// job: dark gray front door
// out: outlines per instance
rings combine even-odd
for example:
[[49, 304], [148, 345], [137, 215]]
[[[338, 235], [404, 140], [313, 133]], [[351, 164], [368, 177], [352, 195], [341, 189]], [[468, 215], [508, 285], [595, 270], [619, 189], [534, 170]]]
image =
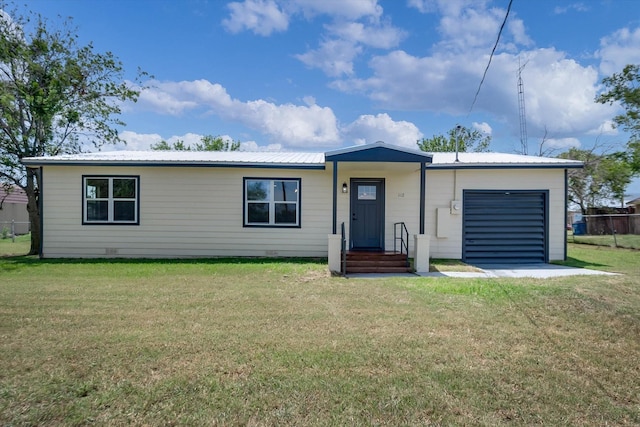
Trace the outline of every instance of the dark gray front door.
[[350, 248], [356, 250], [362, 250], [381, 251], [384, 247], [384, 179], [351, 179], [351, 214], [350, 233], [351, 241]]

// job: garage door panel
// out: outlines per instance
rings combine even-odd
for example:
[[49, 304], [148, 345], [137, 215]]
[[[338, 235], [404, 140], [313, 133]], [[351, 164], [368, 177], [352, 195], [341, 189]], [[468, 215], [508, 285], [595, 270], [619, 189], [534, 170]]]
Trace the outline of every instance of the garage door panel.
[[[467, 234], [465, 234], [465, 238], [472, 239], [476, 236], [482, 236], [499, 234], [502, 235], [501, 239], [519, 239], [528, 235], [531, 236], [537, 236], [538, 238], [542, 238], [544, 233], [544, 228], [540, 227], [530, 227], [530, 229], [526, 231], [522, 231], [522, 227], [518, 226], [511, 227], [487, 228], [484, 229], [468, 230]], [[516, 235], [509, 235], [515, 233]]]
[[[539, 225], [539, 214], [537, 218], [533, 216], [528, 215], [521, 218], [514, 217], [510, 218], [501, 218], [501, 223], [508, 224], [519, 225], [524, 224]], [[495, 218], [485, 218], [483, 219], [475, 219], [467, 221], [467, 225], [473, 227], [473, 226], [482, 227], [486, 226], [489, 224], [495, 223]], [[492, 215], [492, 216], [496, 214], [495, 211]]]
[[546, 192], [540, 191], [519, 191], [465, 190], [464, 194], [463, 217], [463, 257], [465, 261], [473, 263], [491, 262], [508, 263], [524, 263], [545, 262], [547, 258]]
[[472, 239], [473, 246], [467, 249], [472, 249], [477, 250], [477, 246], [512, 247], [516, 246], [529, 247], [537, 247], [538, 245], [542, 245], [541, 241], [540, 236], [530, 236], [530, 238], [518, 239], [505, 239], [501, 242], [494, 239], [486, 239], [481, 237], [477, 239]]

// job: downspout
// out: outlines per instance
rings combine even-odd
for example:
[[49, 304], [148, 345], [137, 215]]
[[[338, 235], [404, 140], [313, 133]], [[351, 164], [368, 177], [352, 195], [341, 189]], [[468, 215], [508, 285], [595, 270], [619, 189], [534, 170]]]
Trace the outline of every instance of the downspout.
[[38, 205], [40, 225], [40, 237], [39, 258], [41, 259], [43, 258], [44, 236], [44, 229], [43, 206], [44, 187], [43, 184], [43, 168], [41, 165], [39, 168], [38, 191], [39, 189], [38, 201]]
[[567, 237], [567, 232], [566, 228], [568, 221], [568, 169], [564, 168], [564, 185], [565, 189], [564, 194], [564, 223], [563, 227], [564, 231], [564, 260], [567, 261], [567, 252], [568, 248]]
[[423, 235], [425, 231], [425, 205], [426, 199], [425, 195], [426, 189], [426, 163], [421, 161], [420, 168], [420, 202], [419, 217], [420, 215], [419, 224], [419, 234]]
[[337, 161], [333, 161], [333, 200], [332, 223], [332, 233], [333, 235], [337, 234], [337, 192], [338, 170], [338, 165]]

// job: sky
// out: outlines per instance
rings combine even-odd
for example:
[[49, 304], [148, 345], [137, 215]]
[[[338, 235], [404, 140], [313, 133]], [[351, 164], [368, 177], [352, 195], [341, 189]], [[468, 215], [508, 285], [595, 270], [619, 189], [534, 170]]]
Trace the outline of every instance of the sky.
[[[139, 67], [151, 75], [137, 103], [124, 104], [122, 118], [126, 123], [119, 136], [128, 143], [111, 149], [147, 149], [159, 140], [197, 142], [205, 134], [241, 141], [243, 150], [322, 151], [379, 141], [415, 149], [417, 140], [444, 134], [459, 125], [491, 135], [491, 151], [522, 152], [518, 77], [522, 82], [528, 154], [556, 155], [570, 147], [612, 150], [623, 148], [629, 136], [612, 126], [612, 118], [622, 111], [619, 106], [596, 104], [593, 99], [602, 91], [602, 78], [621, 71], [627, 63], [640, 63], [640, 0], [514, 0], [484, 81], [480, 84], [508, 9], [508, 0], [29, 0], [27, 7], [55, 23], [72, 16], [81, 44], [92, 42], [96, 52], [112, 51], [122, 62], [132, 85]], [[640, 194], [640, 180], [635, 180], [628, 192]]]

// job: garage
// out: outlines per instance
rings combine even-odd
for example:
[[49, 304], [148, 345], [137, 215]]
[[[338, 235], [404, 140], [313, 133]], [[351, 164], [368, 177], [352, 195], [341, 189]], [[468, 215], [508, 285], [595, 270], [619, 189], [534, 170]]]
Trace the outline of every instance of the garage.
[[548, 191], [510, 190], [464, 190], [463, 195], [463, 260], [468, 263], [539, 263], [548, 261]]

